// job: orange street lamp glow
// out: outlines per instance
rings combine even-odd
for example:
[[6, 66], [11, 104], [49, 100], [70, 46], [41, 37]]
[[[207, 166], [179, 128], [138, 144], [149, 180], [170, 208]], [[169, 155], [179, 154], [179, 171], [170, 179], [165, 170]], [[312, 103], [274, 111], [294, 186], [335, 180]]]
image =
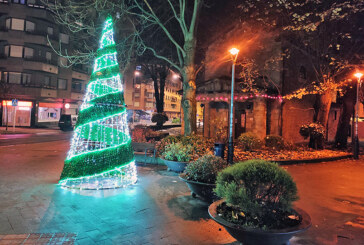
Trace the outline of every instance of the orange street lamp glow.
[[239, 52], [239, 50], [235, 48], [233, 48], [228, 51], [233, 55], [237, 55]]
[[139, 71], [135, 71], [134, 74], [136, 76], [140, 76], [141, 73]]
[[353, 75], [359, 79], [363, 76], [363, 74], [359, 72], [357, 73], [356, 73]]

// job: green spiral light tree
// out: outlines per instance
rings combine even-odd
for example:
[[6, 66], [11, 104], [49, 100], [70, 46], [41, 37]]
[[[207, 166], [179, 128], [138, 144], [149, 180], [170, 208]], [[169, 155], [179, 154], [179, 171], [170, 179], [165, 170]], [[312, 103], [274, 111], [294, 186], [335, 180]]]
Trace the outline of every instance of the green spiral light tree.
[[127, 115], [124, 100], [124, 96], [113, 34], [113, 25], [112, 18], [108, 16], [103, 29], [100, 44], [94, 64], [93, 72], [90, 78], [85, 97], [80, 109], [79, 115], [72, 140], [70, 149], [66, 158], [63, 171], [60, 178], [60, 185], [71, 188], [90, 189], [99, 189], [121, 187], [135, 183], [137, 179], [133, 150], [131, 144], [131, 139], [127, 123]]

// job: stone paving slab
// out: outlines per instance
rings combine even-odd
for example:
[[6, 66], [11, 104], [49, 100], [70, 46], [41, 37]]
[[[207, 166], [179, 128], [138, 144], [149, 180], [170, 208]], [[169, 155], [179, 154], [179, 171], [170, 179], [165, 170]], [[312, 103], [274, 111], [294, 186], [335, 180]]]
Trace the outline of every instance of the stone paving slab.
[[73, 233], [33, 233], [29, 234], [16, 234], [0, 235], [0, 244], [5, 244], [3, 245], [12, 244], [27, 244], [38, 245], [42, 244], [53, 245], [68, 245], [75, 244], [76, 239], [77, 235]]

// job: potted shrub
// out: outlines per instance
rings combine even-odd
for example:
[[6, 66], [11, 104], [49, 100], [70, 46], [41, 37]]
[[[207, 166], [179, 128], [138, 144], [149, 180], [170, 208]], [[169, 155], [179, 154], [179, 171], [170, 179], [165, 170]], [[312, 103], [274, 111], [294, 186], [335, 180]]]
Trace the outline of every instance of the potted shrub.
[[200, 196], [204, 201], [211, 202], [217, 198], [213, 191], [216, 186], [215, 184], [218, 172], [228, 166], [227, 162], [220, 157], [212, 155], [206, 155], [201, 157], [197, 160], [189, 163], [186, 167], [185, 171], [180, 175], [180, 179], [184, 181], [190, 189], [193, 197]]
[[209, 214], [216, 222], [220, 224], [236, 239], [246, 245], [277, 245], [288, 244], [289, 240], [292, 236], [309, 228], [311, 224], [309, 215], [299, 208], [292, 209], [292, 203], [298, 199], [296, 185], [291, 176], [283, 169], [276, 164], [262, 160], [251, 160], [244, 162], [240, 162], [221, 171], [217, 178], [215, 193], [223, 200], [212, 203], [209, 208]]
[[183, 172], [186, 166], [191, 159], [192, 154], [192, 147], [189, 145], [184, 145], [180, 142], [178, 143], [173, 143], [169, 145], [165, 146], [165, 150], [162, 154], [162, 158], [163, 162], [167, 165], [168, 169], [175, 172]]
[[195, 135], [187, 136], [183, 136], [180, 135], [176, 136], [168, 136], [157, 143], [156, 147], [158, 156], [163, 156], [164, 151], [165, 151], [167, 146], [171, 145], [173, 143], [182, 143], [182, 145], [189, 146], [191, 147], [191, 151], [190, 154], [191, 159], [189, 160], [196, 160], [204, 155], [211, 153], [212, 155], [213, 145], [213, 140], [204, 138], [205, 137]]

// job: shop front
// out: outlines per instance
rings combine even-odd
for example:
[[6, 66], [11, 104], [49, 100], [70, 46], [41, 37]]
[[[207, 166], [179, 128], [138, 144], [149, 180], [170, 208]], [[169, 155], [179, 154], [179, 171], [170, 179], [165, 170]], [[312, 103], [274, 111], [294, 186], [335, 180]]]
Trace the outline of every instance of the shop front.
[[18, 101], [18, 102], [17, 106], [13, 106], [13, 104], [11, 100], [3, 100], [2, 103], [2, 124], [4, 127], [7, 123], [9, 127], [10, 126], [13, 126], [15, 121], [15, 126], [19, 126], [30, 127], [31, 125], [31, 113], [33, 105], [33, 102], [29, 101]]
[[37, 119], [38, 125], [42, 125], [42, 124], [46, 125], [50, 125], [54, 124], [54, 125], [58, 124], [61, 115], [63, 104], [61, 103], [53, 103], [39, 102], [38, 107]]

